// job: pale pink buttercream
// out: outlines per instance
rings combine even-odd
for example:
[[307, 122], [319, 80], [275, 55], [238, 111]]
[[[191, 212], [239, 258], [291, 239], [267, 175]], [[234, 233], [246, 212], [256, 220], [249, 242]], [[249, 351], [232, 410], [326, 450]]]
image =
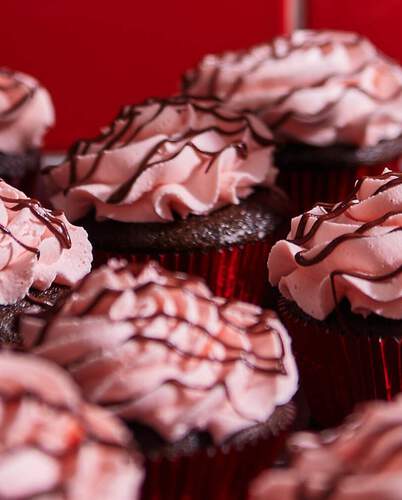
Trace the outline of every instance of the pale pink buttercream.
[[165, 271], [153, 264], [146, 265], [136, 277], [130, 267], [122, 263], [112, 262], [88, 275], [46, 327], [43, 319], [25, 315], [21, 321], [21, 332], [26, 347], [38, 355], [46, 357], [69, 369], [89, 400], [108, 407], [123, 418], [147, 423], [168, 440], [175, 441], [194, 429], [209, 430], [217, 443], [247, 427], [267, 421], [277, 406], [289, 402], [297, 388], [297, 374], [288, 335], [274, 313], [246, 303], [228, 301], [214, 296], [200, 279]]
[[402, 398], [398, 397], [394, 402], [373, 402], [362, 408], [346, 420], [344, 425], [337, 429], [319, 434], [301, 433], [292, 437], [289, 443], [289, 447], [293, 454], [290, 467], [286, 470], [265, 472], [252, 485], [249, 500], [317, 500], [321, 499], [332, 500], [401, 500], [402, 493]]
[[48, 91], [33, 78], [25, 74], [4, 69], [0, 69], [0, 151], [8, 153], [23, 153], [32, 149], [39, 148], [42, 144], [45, 133], [54, 123], [54, 108]]
[[[274, 183], [277, 171], [272, 164], [272, 153], [271, 134], [258, 118], [234, 112], [224, 108], [217, 101], [178, 97], [165, 100], [151, 100], [141, 105], [124, 108], [110, 127], [100, 137], [77, 143], [64, 163], [48, 170], [48, 178], [53, 193], [52, 200], [54, 207], [63, 209], [70, 220], [76, 220], [94, 209], [98, 219], [109, 219], [128, 222], [164, 222], [173, 220], [175, 213], [184, 219], [190, 214], [203, 215], [231, 203], [235, 204], [252, 193], [254, 186], [269, 186]], [[128, 186], [124, 193], [113, 201], [113, 197], [124, 185]]]
[[[319, 320], [326, 318], [334, 309], [337, 302], [346, 297], [353, 311], [366, 316], [373, 313], [392, 319], [402, 319], [402, 175], [386, 171], [381, 176], [364, 178], [357, 182], [355, 195], [346, 203], [329, 206], [318, 205], [304, 215], [293, 218], [288, 239], [277, 242], [271, 251], [268, 261], [270, 284], [278, 286], [282, 295], [293, 300], [308, 314]], [[297, 229], [305, 220], [306, 224], [303, 233], [297, 236]], [[319, 261], [310, 265], [305, 265], [305, 260], [310, 261], [319, 255]], [[294, 238], [309, 234], [305, 241]], [[336, 290], [334, 295], [331, 282]], [[313, 226], [319, 228], [315, 233]]]
[[84, 403], [77, 388], [67, 374], [51, 363], [34, 357], [3, 352], [0, 356], [0, 497], [10, 499], [44, 498], [78, 500], [89, 498], [131, 500], [138, 498], [143, 475], [140, 459], [135, 451], [129, 449], [130, 439], [128, 432], [116, 419], [103, 409]]
[[225, 100], [235, 109], [247, 109], [256, 111], [272, 129], [276, 137], [322, 146], [338, 143], [348, 143], [360, 146], [372, 146], [383, 140], [394, 139], [402, 134], [402, 71], [399, 65], [383, 56], [368, 40], [354, 33], [331, 31], [298, 30], [288, 37], [276, 37], [272, 42], [260, 45], [243, 52], [229, 52], [222, 55], [207, 55], [196, 69], [188, 72], [184, 79], [184, 88], [187, 93], [199, 96], [213, 94]]
[[[6, 305], [14, 303], [25, 296], [31, 287], [43, 290], [48, 288], [53, 283], [72, 286], [90, 271], [92, 259], [92, 249], [85, 230], [68, 222], [64, 215], [44, 209], [38, 201], [34, 208], [40, 215], [36, 215], [26, 204], [28, 199], [22, 192], [0, 180], [0, 270], [1, 274], [0, 287], [0, 305]], [[50, 224], [60, 233], [62, 223], [71, 243], [69, 249], [63, 245], [42, 219], [43, 215], [56, 218], [58, 222]]]

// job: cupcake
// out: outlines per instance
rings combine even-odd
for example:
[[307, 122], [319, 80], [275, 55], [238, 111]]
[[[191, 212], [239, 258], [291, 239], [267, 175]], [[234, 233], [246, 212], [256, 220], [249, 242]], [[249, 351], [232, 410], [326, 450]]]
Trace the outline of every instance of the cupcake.
[[292, 220], [290, 233], [287, 239], [279, 242], [273, 247], [268, 263], [270, 281], [280, 291], [279, 312], [293, 339], [294, 350], [313, 417], [323, 426], [335, 425], [351, 411], [356, 402], [371, 399], [390, 399], [402, 390], [402, 367], [400, 361], [402, 330], [402, 175], [387, 170], [382, 175], [362, 178], [357, 182], [354, 190], [345, 201], [337, 204], [318, 205], [308, 212]]
[[46, 209], [36, 200], [27, 197], [20, 191], [0, 179], [0, 343], [9, 342], [18, 342], [18, 336], [16, 332], [16, 323], [18, 315], [23, 311], [44, 311], [56, 305], [68, 291], [68, 287], [76, 283], [90, 271], [92, 259], [91, 247], [84, 229], [70, 224], [62, 213]]
[[339, 428], [319, 434], [301, 433], [294, 436], [289, 445], [292, 455], [291, 463], [287, 469], [264, 472], [253, 484], [250, 493], [249, 500], [374, 500], [400, 500], [402, 488], [402, 447], [401, 443], [402, 421], [402, 399], [400, 395], [395, 401], [390, 403], [372, 402], [360, 408]]
[[46, 89], [41, 86], [34, 78], [22, 73], [0, 68], [0, 177], [10, 184], [31, 194], [34, 190], [40, 166], [40, 150], [45, 132], [54, 124], [54, 111], [51, 99]]
[[269, 250], [287, 223], [288, 201], [274, 186], [277, 171], [272, 162], [272, 141], [270, 133], [256, 117], [226, 110], [217, 100], [173, 97], [165, 100], [151, 99], [140, 105], [124, 107], [111, 126], [93, 140], [78, 141], [71, 149], [65, 162], [46, 171], [52, 194], [51, 199], [54, 206], [65, 211], [68, 218], [84, 226], [94, 247], [96, 263], [105, 263], [111, 255], [137, 261], [158, 260], [167, 268], [204, 276], [215, 294], [226, 297], [234, 297], [256, 303], [261, 302], [268, 283], [261, 277], [250, 272], [264, 267]]
[[272, 311], [265, 311], [255, 305], [214, 297], [201, 279], [164, 270], [152, 262], [135, 270], [132, 265], [119, 261], [111, 261], [84, 278], [58, 311], [44, 319], [39, 316], [25, 315], [21, 318], [20, 327], [26, 350], [55, 362], [70, 372], [88, 400], [107, 408], [129, 425], [146, 459], [144, 498], [207, 499], [244, 498], [249, 480], [274, 460], [294, 419], [294, 405], [291, 401], [297, 389], [297, 374], [287, 332]]
[[78, 500], [86, 499], [135, 500], [140, 498], [139, 492], [143, 476], [142, 464], [138, 454], [132, 447], [129, 433], [121, 423], [106, 411], [83, 401], [77, 388], [68, 375], [49, 362], [25, 355], [2, 352], [0, 356], [0, 498], [20, 500], [38, 498]]
[[355, 177], [380, 174], [385, 166], [399, 171], [397, 160], [402, 151], [402, 68], [376, 49], [371, 42], [358, 34], [338, 31], [297, 30], [289, 36], [279, 37], [270, 42], [239, 52], [228, 52], [221, 55], [207, 55], [195, 69], [187, 72], [183, 79], [183, 91], [189, 95], [202, 96], [215, 95], [234, 108], [256, 112], [270, 128], [279, 144], [276, 155], [276, 163], [280, 169], [279, 184], [287, 190], [296, 207], [302, 210], [311, 208], [315, 202], [325, 200], [334, 202], [345, 197], [352, 188]]

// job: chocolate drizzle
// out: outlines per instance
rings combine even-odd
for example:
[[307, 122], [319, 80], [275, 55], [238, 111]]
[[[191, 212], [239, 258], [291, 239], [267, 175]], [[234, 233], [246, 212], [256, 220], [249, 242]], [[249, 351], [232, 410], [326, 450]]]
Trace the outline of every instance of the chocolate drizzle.
[[5, 121], [10, 119], [11, 115], [19, 110], [29, 101], [30, 101], [38, 89], [38, 85], [30, 85], [19, 78], [17, 73], [7, 69], [1, 68], [0, 71], [0, 91], [6, 94], [10, 105], [0, 112], [0, 122]]
[[[233, 113], [227, 115], [222, 108], [221, 101], [215, 98], [204, 98], [181, 96], [177, 96], [166, 99], [149, 99], [138, 105], [124, 106], [108, 129], [93, 139], [79, 140], [70, 148], [66, 160], [69, 164], [69, 180], [66, 192], [75, 186], [84, 183], [94, 175], [98, 169], [104, 156], [108, 151], [126, 146], [138, 140], [139, 135], [145, 128], [153, 123], [166, 108], [172, 107], [179, 113], [186, 107], [191, 108], [196, 112], [212, 115], [217, 120], [218, 124], [199, 129], [187, 129], [180, 133], [163, 139], [153, 146], [140, 162], [134, 174], [108, 197], [107, 203], [115, 204], [123, 202], [134, 184], [143, 173], [154, 166], [168, 163], [182, 153], [184, 149], [189, 148], [201, 157], [207, 159], [207, 166], [205, 173], [207, 174], [221, 154], [226, 150], [232, 148], [240, 158], [246, 158], [248, 154], [247, 145], [235, 137], [248, 131], [256, 143], [264, 147], [274, 144], [272, 140], [256, 131], [249, 117], [245, 114]], [[213, 132], [217, 134], [233, 138], [233, 142], [217, 151], [211, 152], [200, 148], [193, 143], [194, 138], [208, 132]], [[93, 154], [94, 158], [86, 174], [79, 179], [77, 165], [79, 156]], [[143, 112], [145, 108], [153, 105], [157, 108], [149, 119], [137, 125], [136, 120]], [[165, 146], [178, 144], [179, 148], [163, 159], [158, 156]], [[232, 129], [226, 130], [218, 122], [234, 125]], [[46, 175], [58, 166], [51, 166], [44, 170]]]
[[[257, 49], [266, 49], [260, 57], [247, 72], [247, 77], [256, 72], [269, 60], [281, 60], [286, 58], [296, 51], [305, 51], [315, 48], [323, 50], [332, 44], [327, 41], [306, 40], [302, 43], [295, 43], [292, 35], [288, 35], [275, 38], [271, 41], [251, 48], [247, 50], [240, 51], [235, 54], [234, 64], [240, 64], [251, 55], [251, 53]], [[221, 92], [218, 89], [219, 79], [224, 69], [223, 65], [219, 64], [219, 60], [223, 60], [234, 53], [226, 52], [216, 56], [218, 62], [207, 85], [206, 97], [211, 97], [216, 96], [221, 97], [224, 101], [229, 99], [241, 88], [245, 81], [246, 75], [241, 75], [235, 79], [230, 89], [225, 95], [221, 96]], [[182, 81], [182, 88], [185, 95], [195, 96], [191, 92], [192, 87], [196, 87], [200, 82], [202, 75], [202, 60], [197, 68], [184, 74]], [[359, 45], [364, 38], [357, 34], [348, 42], [341, 43], [346, 47], [354, 47]], [[278, 104], [287, 99], [290, 95], [304, 87], [300, 86], [291, 90], [290, 93], [278, 99]], [[287, 50], [282, 51], [278, 48], [286, 42]], [[321, 30], [316, 30], [315, 33], [325, 33]], [[321, 81], [321, 84], [325, 83], [327, 79]]]
[[[0, 200], [7, 205], [7, 209], [16, 212], [28, 208], [34, 217], [46, 226], [49, 231], [56, 237], [63, 249], [71, 249], [71, 241], [69, 233], [65, 224], [59, 217], [62, 215], [62, 212], [52, 210], [44, 208], [38, 200], [28, 198], [11, 198], [6, 196], [0, 195]], [[0, 224], [0, 231], [10, 237], [22, 247], [27, 250], [39, 256], [39, 249], [26, 244], [19, 239], [6, 227]], [[0, 183], [5, 182], [0, 179]]]
[[[69, 466], [78, 456], [81, 448], [91, 444], [99, 446], [99, 453], [105, 453], [106, 449], [120, 453], [135, 464], [134, 453], [130, 454], [129, 448], [110, 434], [104, 437], [98, 432], [89, 418], [89, 407], [85, 408], [81, 401], [76, 404], [71, 404], [62, 402], [56, 403], [50, 399], [46, 399], [40, 393], [33, 390], [26, 390], [22, 387], [15, 393], [0, 392], [0, 397], [3, 416], [1, 429], [2, 433], [1, 443], [2, 447], [1, 454], [1, 460], [6, 459], [10, 455], [29, 449], [34, 449], [60, 463], [61, 476], [46, 489], [35, 493], [29, 492], [17, 498], [21, 500], [55, 495], [59, 498], [66, 498], [70, 496], [71, 490], [69, 483], [74, 477], [77, 471]], [[60, 447], [56, 449], [42, 444], [43, 439], [35, 428], [37, 422], [33, 417], [35, 410], [39, 414], [44, 413], [47, 421], [51, 418], [55, 420], [70, 417], [74, 420], [70, 428], [69, 436], [65, 437], [66, 441], [65, 450]], [[12, 432], [11, 428], [15, 418], [20, 415], [26, 415], [27, 410], [32, 419], [30, 432], [16, 443], [12, 441], [7, 443], [7, 433]]]
[[[190, 284], [199, 280], [177, 274], [169, 273], [168, 283], [161, 284], [151, 280], [134, 286], [131, 290], [138, 296], [142, 293], [156, 291], [157, 295], [174, 291], [184, 294], [189, 299], [215, 308], [217, 315], [217, 320], [238, 336], [239, 341], [237, 345], [227, 340], [217, 333], [210, 330], [202, 321], [193, 321], [184, 315], [178, 314], [170, 314], [159, 307], [157, 311], [147, 315], [136, 315], [131, 318], [125, 318], [125, 322], [129, 321], [133, 327], [133, 334], [123, 342], [153, 343], [162, 345], [184, 359], [195, 360], [221, 365], [242, 364], [250, 370], [269, 376], [288, 375], [284, 364], [285, 356], [285, 347], [280, 333], [270, 326], [268, 321], [273, 314], [256, 309], [255, 321], [252, 325], [245, 327], [240, 326], [230, 319], [230, 308], [236, 302], [223, 299], [216, 299], [208, 296], [204, 296], [191, 289]], [[169, 338], [163, 338], [153, 335], [153, 324], [160, 318], [166, 319], [168, 328], [174, 331], [183, 324], [207, 339], [210, 348], [206, 347], [199, 353], [182, 348]], [[128, 289], [116, 290], [105, 288], [99, 291], [80, 312], [74, 314], [79, 318], [98, 314], [97, 308], [106, 302], [109, 309]], [[248, 337], [257, 337], [263, 335], [276, 337], [279, 350], [278, 355], [272, 356], [261, 355], [243, 345], [249, 345]], [[175, 380], [162, 381], [161, 386], [165, 384], [174, 384], [183, 389], [208, 392], [218, 387], [222, 387], [234, 411], [240, 414], [230, 396], [225, 379], [225, 371], [218, 375], [218, 379], [213, 385], [187, 385]], [[59, 319], [63, 317], [65, 306], [61, 306], [57, 310], [45, 315], [46, 320], [37, 336], [33, 349], [46, 345], [48, 335]], [[73, 360], [70, 368], [78, 369], [81, 364], [85, 364], [88, 360], [87, 354], [80, 358]], [[213, 344], [222, 346], [224, 354], [221, 358], [211, 355], [208, 351], [213, 351]], [[118, 273], [133, 272], [132, 265], [126, 264], [114, 272]], [[90, 274], [81, 283], [78, 289], [70, 293], [77, 294], [84, 289], [90, 278]], [[130, 404], [144, 397], [145, 393], [129, 400]], [[117, 406], [125, 406], [128, 402], [118, 402]], [[63, 304], [68, 304], [68, 300]]]
[[[343, 497], [343, 482], [347, 481], [349, 486], [346, 490], [351, 491], [351, 480], [356, 481], [355, 487], [363, 476], [370, 481], [374, 475], [383, 476], [386, 485], [393, 484], [397, 486], [395, 492], [400, 492], [396, 483], [392, 483], [392, 478], [401, 473], [400, 469], [391, 468], [387, 475], [387, 468], [394, 459], [398, 460], [401, 454], [401, 446], [399, 437], [402, 424], [401, 420], [396, 417], [401, 402], [380, 403], [388, 405], [388, 414], [385, 408], [379, 409], [376, 424], [365, 419], [366, 414], [363, 408], [359, 418], [356, 413], [352, 418], [350, 424], [347, 422], [340, 426], [330, 440], [326, 439], [325, 434], [318, 434], [316, 448], [322, 450], [323, 463], [335, 463], [340, 466], [320, 470], [319, 468], [313, 471], [310, 477], [306, 475], [307, 469], [299, 475], [298, 460], [305, 464], [303, 455], [307, 455], [312, 452], [308, 449], [295, 454], [293, 467], [288, 471], [293, 477], [294, 471], [299, 479], [292, 498], [299, 500], [326, 500]], [[371, 494], [378, 498], [382, 498], [381, 493], [392, 495], [391, 490], [386, 486], [382, 490], [377, 482]], [[314, 480], [315, 474], [321, 478], [319, 491], [314, 486]], [[370, 413], [370, 406], [379, 403], [367, 403], [365, 411]], [[372, 420], [374, 419], [374, 409]]]
[[[333, 45], [333, 41], [319, 41], [314, 39], [307, 39], [301, 43], [296, 43], [292, 35], [275, 38], [272, 42], [253, 47], [246, 51], [241, 51], [234, 57], [233, 66], [240, 64], [246, 59], [251, 56], [252, 52], [258, 49], [266, 49], [258, 56], [257, 60], [247, 72], [238, 76], [226, 92], [220, 86], [220, 76], [225, 70], [225, 58], [235, 54], [226, 52], [216, 58], [216, 66], [206, 83], [206, 90], [197, 90], [203, 79], [202, 61], [195, 70], [190, 71], [183, 76], [182, 85], [183, 92], [187, 95], [219, 96], [224, 101], [230, 101], [242, 88], [249, 77], [257, 72], [269, 61], [284, 59], [296, 51], [306, 51], [312, 49], [319, 49], [324, 52]], [[351, 79], [345, 83], [345, 88], [338, 97], [327, 104], [317, 113], [299, 113], [293, 110], [280, 113], [280, 117], [273, 120], [265, 116], [271, 129], [279, 136], [282, 127], [289, 121], [294, 119], [307, 125], [319, 123], [330, 117], [331, 113], [351, 89], [357, 90], [379, 104], [388, 103], [402, 96], [402, 83], [387, 97], [375, 95], [364, 88], [352, 79], [371, 66], [380, 62], [390, 67], [397, 67], [397, 63], [376, 50], [374, 54], [365, 61], [357, 68], [345, 73], [332, 73], [316, 82], [310, 84], [296, 85], [278, 97], [264, 103], [256, 111], [263, 115], [267, 112], [278, 112], [277, 108], [283, 105], [294, 95], [298, 92], [307, 89], [319, 88], [336, 79]], [[356, 35], [348, 41], [337, 42], [344, 47], [352, 49], [365, 41], [360, 35]], [[325, 31], [314, 31], [319, 34]], [[280, 50], [284, 48], [286, 43], [286, 50]]]
[[[287, 241], [298, 246], [302, 246], [311, 241], [325, 222], [335, 219], [344, 214], [347, 214], [348, 209], [360, 202], [356, 197], [366, 179], [389, 180], [376, 190], [372, 196], [375, 196], [395, 187], [402, 185], [402, 173], [387, 172], [377, 176], [363, 177], [357, 181], [354, 189], [348, 198], [343, 202], [336, 204], [322, 204], [317, 206], [322, 209], [322, 214], [311, 213], [307, 212], [301, 217], [296, 229], [294, 238]], [[348, 241], [362, 239], [370, 237], [367, 233], [372, 229], [384, 223], [391, 218], [395, 216], [402, 215], [402, 210], [392, 210], [371, 221], [364, 223], [353, 232], [342, 234], [334, 239], [326, 245], [317, 253], [313, 256], [307, 258], [305, 255], [309, 250], [301, 250], [294, 257], [296, 262], [299, 266], [306, 267], [313, 266], [322, 262], [338, 248], [339, 246]], [[340, 269], [332, 271], [330, 274], [331, 286], [334, 302], [337, 306], [338, 302], [336, 292], [335, 279], [339, 276], [347, 276], [363, 280], [374, 283], [384, 282], [392, 279], [398, 276], [402, 273], [402, 264], [395, 269], [381, 275], [370, 275], [362, 273], [345, 271]], [[389, 233], [393, 233], [402, 230], [402, 227], [390, 227]], [[307, 232], [306, 230], [309, 220], [315, 220]]]

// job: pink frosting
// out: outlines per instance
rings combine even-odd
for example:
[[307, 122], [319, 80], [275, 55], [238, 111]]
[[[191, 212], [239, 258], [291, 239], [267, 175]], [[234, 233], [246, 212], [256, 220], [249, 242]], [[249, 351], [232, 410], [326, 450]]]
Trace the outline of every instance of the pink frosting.
[[336, 303], [346, 296], [353, 311], [366, 316], [373, 313], [392, 319], [402, 319], [402, 175], [385, 170], [382, 175], [375, 177], [365, 177], [358, 181], [354, 192], [347, 201], [334, 205], [318, 205], [305, 214], [293, 219], [287, 240], [278, 241], [272, 249], [268, 261], [270, 284], [278, 286], [282, 295], [293, 300], [308, 314], [319, 320], [326, 318], [334, 309]]
[[289, 447], [293, 455], [290, 468], [286, 470], [265, 472], [253, 483], [249, 500], [266, 500], [270, 499], [293, 500], [303, 499], [308, 500], [328, 499], [333, 500], [400, 500], [402, 488], [402, 448], [401, 444], [402, 426], [402, 399], [400, 395], [394, 402], [372, 402], [349, 418], [340, 428], [320, 434], [300, 433], [291, 438]]
[[208, 430], [217, 443], [247, 427], [266, 421], [278, 405], [288, 403], [297, 389], [297, 373], [287, 333], [275, 314], [246, 303], [232, 302], [213, 296], [201, 279], [165, 271], [153, 264], [147, 265], [136, 275], [126, 263], [111, 261], [107, 265], [88, 275], [59, 312], [55, 314], [48, 325], [41, 318], [25, 315], [21, 321], [21, 332], [26, 347], [38, 355], [46, 357], [69, 369], [89, 400], [107, 406], [123, 418], [148, 424], [168, 440], [175, 441], [195, 429]]
[[175, 214], [185, 219], [189, 214], [204, 215], [230, 203], [237, 204], [244, 198], [251, 194], [255, 185], [268, 186], [274, 183], [277, 171], [272, 164], [272, 148], [271, 134], [257, 117], [237, 113], [224, 108], [217, 101], [177, 97], [166, 100], [150, 100], [138, 106], [125, 107], [112, 124], [99, 137], [89, 141], [80, 141], [72, 149], [65, 162], [47, 171], [52, 193], [52, 201], [54, 206], [65, 211], [69, 220], [76, 220], [94, 209], [98, 219], [109, 219], [128, 222], [164, 222], [173, 220]]
[[125, 428], [113, 417], [103, 409], [84, 403], [77, 388], [67, 374], [52, 364], [34, 357], [3, 352], [0, 356], [0, 497], [9, 499], [42, 498], [81, 500], [85, 498], [131, 500], [139, 499], [139, 489], [143, 476], [141, 462], [135, 452], [129, 450], [130, 438]]
[[31, 149], [40, 147], [46, 132], [54, 123], [54, 108], [48, 92], [33, 78], [25, 74], [4, 69], [0, 69], [0, 151], [8, 153], [23, 153]]
[[90, 271], [92, 259], [92, 249], [85, 230], [69, 223], [63, 214], [46, 209], [38, 202], [28, 198], [20, 191], [0, 180], [0, 269], [1, 273], [0, 288], [0, 305], [6, 305], [11, 304], [26, 296], [31, 287], [43, 290], [48, 288], [53, 283], [72, 286]]
[[324, 146], [336, 143], [348, 143], [360, 146], [372, 146], [383, 140], [394, 139], [402, 134], [402, 70], [398, 65], [384, 56], [366, 39], [351, 32], [299, 30], [287, 37], [277, 37], [272, 42], [257, 46], [243, 52], [228, 52], [222, 55], [208, 55], [200, 63], [198, 67], [185, 75], [183, 87], [188, 94], [202, 96], [213, 94], [225, 100], [235, 109], [247, 109], [257, 111], [277, 137], [319, 146]]

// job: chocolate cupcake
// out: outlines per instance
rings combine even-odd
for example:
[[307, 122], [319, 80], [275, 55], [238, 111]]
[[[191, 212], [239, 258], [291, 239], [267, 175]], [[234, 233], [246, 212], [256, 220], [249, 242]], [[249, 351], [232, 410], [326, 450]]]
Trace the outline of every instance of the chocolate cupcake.
[[132, 445], [129, 433], [119, 421], [102, 409], [84, 402], [69, 376], [56, 366], [43, 360], [30, 356], [1, 352], [0, 357], [0, 405], [2, 417], [0, 423], [0, 497], [19, 500], [39, 498], [79, 500], [92, 498], [96, 499], [137, 500], [143, 477], [142, 462]]
[[308, 209], [319, 200], [334, 202], [345, 197], [352, 188], [356, 177], [379, 174], [386, 167], [399, 171], [397, 160], [402, 151], [402, 68], [380, 52], [364, 37], [350, 32], [299, 30], [288, 36], [281, 36], [272, 41], [241, 52], [228, 52], [221, 55], [207, 55], [196, 68], [186, 73], [183, 79], [183, 90], [186, 94], [199, 96], [216, 95], [235, 109], [254, 111], [267, 123], [278, 142], [276, 163], [280, 169], [278, 182], [289, 194], [294, 205], [301, 210]]
[[295, 500], [369, 500], [397, 500], [401, 499], [402, 483], [402, 447], [401, 443], [402, 421], [402, 399], [400, 395], [393, 403], [373, 402], [361, 407], [339, 428], [316, 435], [311, 433], [300, 433], [291, 438], [289, 445], [292, 456], [291, 462], [288, 469], [266, 471], [254, 482], [250, 492], [249, 500], [274, 500], [278, 499]]
[[16, 331], [17, 316], [23, 311], [42, 311], [51, 308], [66, 295], [68, 287], [76, 283], [90, 271], [92, 259], [91, 247], [84, 229], [70, 224], [62, 213], [46, 209], [36, 200], [26, 197], [22, 192], [0, 180], [0, 339], [0, 343], [9, 342], [15, 343], [19, 341]]
[[146, 475], [143, 498], [207, 499], [228, 498], [244, 498], [248, 482], [255, 474], [274, 460], [294, 419], [294, 407], [291, 401], [297, 387], [297, 373], [288, 335], [274, 313], [250, 304], [214, 297], [201, 279], [164, 271], [152, 262], [137, 270], [124, 262], [112, 261], [85, 277], [63, 306], [46, 320], [38, 316], [23, 315], [20, 326], [26, 348], [37, 355], [50, 359], [70, 371], [88, 400], [106, 407], [128, 423], [146, 458]]
[[303, 384], [313, 417], [323, 426], [338, 424], [353, 408], [355, 402], [379, 398], [388, 399], [402, 391], [402, 369], [400, 361], [402, 342], [402, 231], [402, 175], [388, 171], [379, 176], [360, 178], [351, 194], [343, 203], [319, 205], [303, 215], [293, 219], [289, 236], [275, 245], [269, 257], [268, 264], [270, 281], [280, 291], [279, 308], [280, 315], [293, 339], [293, 345]]
[[46, 89], [41, 86], [34, 78], [22, 73], [0, 68], [0, 177], [12, 185], [30, 194], [35, 192], [37, 178], [40, 166], [40, 150], [44, 136], [47, 130], [54, 122], [54, 111], [51, 99]]
[[277, 171], [272, 162], [272, 141], [270, 133], [256, 117], [227, 110], [216, 100], [173, 97], [165, 100], [149, 100], [140, 105], [125, 107], [106, 131], [92, 140], [80, 141], [72, 147], [65, 162], [45, 171], [51, 187], [53, 205], [64, 210], [68, 218], [84, 226], [94, 247], [96, 261], [103, 263], [111, 256], [141, 261], [156, 259], [172, 270], [186, 271], [204, 277], [215, 294], [260, 303], [269, 284], [258, 270], [263, 268], [270, 248], [283, 232], [288, 220], [288, 201], [274, 186]]

